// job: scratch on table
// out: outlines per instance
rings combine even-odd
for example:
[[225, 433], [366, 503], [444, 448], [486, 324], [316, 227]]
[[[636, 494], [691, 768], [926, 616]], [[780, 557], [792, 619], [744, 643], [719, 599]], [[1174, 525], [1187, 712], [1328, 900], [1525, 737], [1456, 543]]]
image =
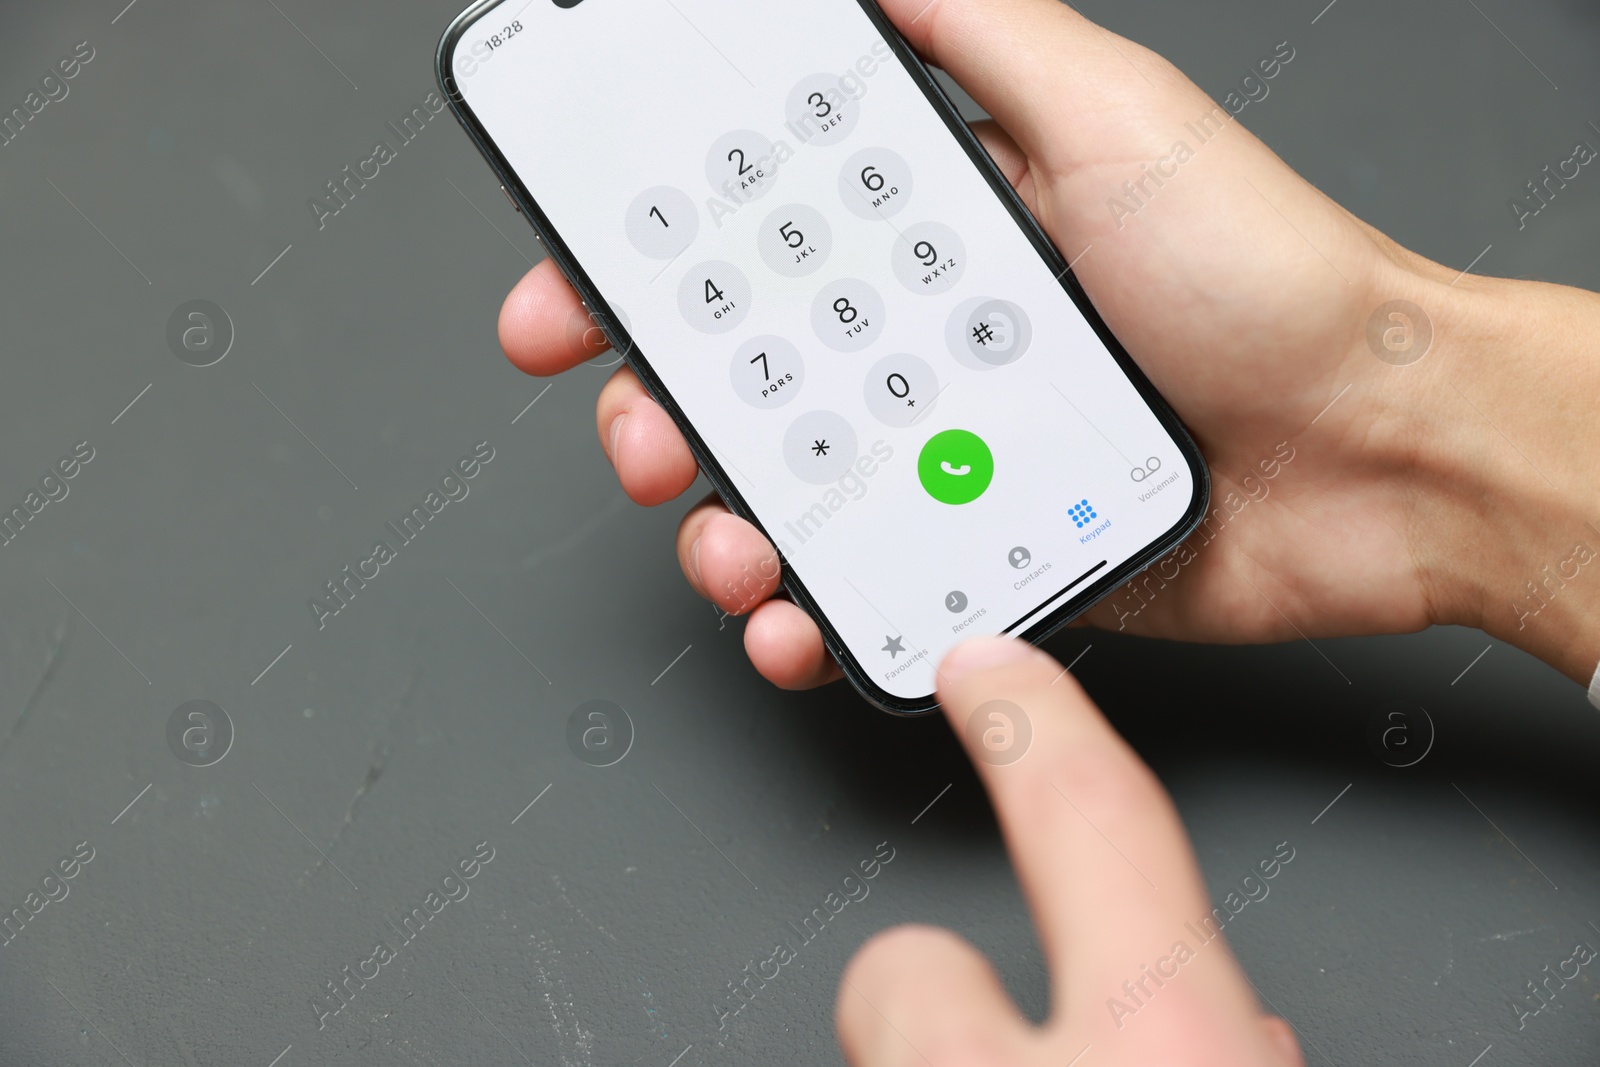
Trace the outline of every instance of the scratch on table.
[[4, 757], [13, 741], [26, 724], [37, 707], [40, 698], [53, 679], [72, 634], [70, 620], [58, 624], [47, 651], [45, 664], [32, 691], [24, 703], [21, 711], [4, 738], [0, 740], [0, 760]]
[[670, 1037], [669, 1031], [659, 1016], [659, 1010], [655, 1003], [653, 994], [645, 983], [643, 976], [636, 976], [636, 980], [642, 988], [642, 994], [645, 1004], [645, 1013], [657, 1035], [663, 1042]]
[[570, 897], [562, 880], [558, 874], [552, 874], [551, 879], [557, 889], [559, 897], [563, 904], [580, 918], [586, 925], [607, 937], [613, 944], [617, 943], [615, 937], [602, 925], [594, 923]]
[[579, 1019], [571, 989], [559, 974], [560, 949], [530, 934], [529, 938], [535, 948], [534, 969], [558, 1048], [562, 1067], [593, 1067], [594, 1035]]
[[[384, 738], [380, 741], [364, 776], [347, 807], [342, 818], [324, 851], [331, 852], [338, 844], [345, 830], [352, 824], [358, 807], [365, 796], [383, 775], [387, 768], [393, 751], [393, 742], [398, 729], [398, 722], [401, 714], [408, 705], [415, 691], [417, 670], [414, 665], [408, 675], [405, 687], [390, 713]], [[302, 885], [317, 873], [326, 860], [320, 855], [317, 861], [302, 881]]]
[[583, 520], [569, 533], [552, 544], [536, 549], [523, 557], [518, 566], [522, 571], [531, 571], [543, 564], [577, 550], [589, 543], [589, 536], [615, 515], [625, 509], [629, 502], [626, 496], [619, 494], [597, 511]]

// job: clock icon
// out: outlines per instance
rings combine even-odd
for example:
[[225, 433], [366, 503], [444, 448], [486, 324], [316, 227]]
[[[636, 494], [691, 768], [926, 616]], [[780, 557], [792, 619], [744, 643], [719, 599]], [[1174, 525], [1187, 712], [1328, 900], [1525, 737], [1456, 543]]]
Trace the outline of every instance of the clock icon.
[[965, 610], [968, 604], [968, 597], [961, 590], [954, 590], [947, 594], [944, 602], [947, 610], [953, 613], [959, 613]]

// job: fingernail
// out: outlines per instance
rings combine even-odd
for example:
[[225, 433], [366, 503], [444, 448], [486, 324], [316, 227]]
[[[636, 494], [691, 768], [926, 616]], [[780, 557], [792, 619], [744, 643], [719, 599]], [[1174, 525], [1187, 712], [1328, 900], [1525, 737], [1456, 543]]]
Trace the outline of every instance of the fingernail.
[[942, 680], [952, 683], [972, 674], [1019, 663], [1041, 656], [1028, 642], [1016, 638], [995, 636], [972, 639], [957, 646], [947, 654], [940, 665], [938, 673]]
[[701, 579], [698, 561], [698, 555], [702, 539], [698, 535], [692, 543], [688, 553], [688, 569], [691, 582], [704, 589], [704, 584]]
[[617, 456], [617, 446], [621, 430], [627, 417], [627, 412], [621, 412], [613, 419], [608, 432], [607, 457], [615, 464]]

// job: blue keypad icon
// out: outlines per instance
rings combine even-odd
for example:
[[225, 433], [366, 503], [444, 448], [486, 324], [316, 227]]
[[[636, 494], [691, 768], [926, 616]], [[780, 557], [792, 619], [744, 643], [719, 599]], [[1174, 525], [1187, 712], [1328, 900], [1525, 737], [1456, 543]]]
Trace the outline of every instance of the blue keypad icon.
[[1080, 502], [1069, 507], [1069, 514], [1078, 529], [1087, 525], [1097, 517], [1097, 513], [1087, 499], [1082, 499]]

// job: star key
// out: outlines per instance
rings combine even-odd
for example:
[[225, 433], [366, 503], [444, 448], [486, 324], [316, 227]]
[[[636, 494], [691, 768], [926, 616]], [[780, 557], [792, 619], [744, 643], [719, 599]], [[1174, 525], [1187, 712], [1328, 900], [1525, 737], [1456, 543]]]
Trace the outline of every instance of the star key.
[[812, 448], [813, 453], [818, 456], [823, 456], [827, 454], [830, 447], [827, 443], [826, 439], [819, 439], [814, 441]]

